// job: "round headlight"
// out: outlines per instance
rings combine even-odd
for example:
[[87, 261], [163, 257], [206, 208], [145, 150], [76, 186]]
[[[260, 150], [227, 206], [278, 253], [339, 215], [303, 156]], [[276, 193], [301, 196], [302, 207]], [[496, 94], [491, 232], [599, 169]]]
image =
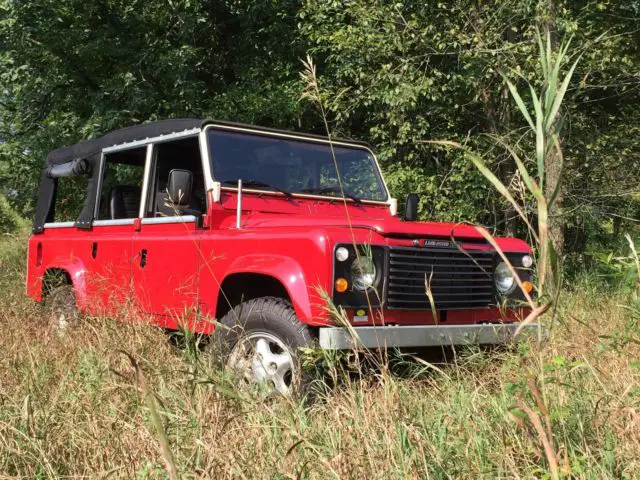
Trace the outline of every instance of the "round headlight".
[[522, 266], [526, 268], [530, 268], [533, 264], [533, 259], [530, 255], [526, 254], [528, 255], [524, 255], [521, 260], [522, 264]]
[[336, 254], [336, 259], [341, 262], [346, 261], [349, 257], [349, 251], [344, 247], [339, 247], [336, 249], [335, 256]]
[[515, 279], [509, 268], [506, 263], [502, 262], [497, 265], [497, 266], [494, 272], [494, 279], [497, 290], [502, 294], [507, 294], [514, 290], [515, 284]]
[[361, 257], [354, 261], [351, 267], [351, 273], [352, 283], [355, 288], [362, 291], [372, 287], [375, 283], [376, 275], [376, 271], [375, 264], [371, 258], [365, 257]]

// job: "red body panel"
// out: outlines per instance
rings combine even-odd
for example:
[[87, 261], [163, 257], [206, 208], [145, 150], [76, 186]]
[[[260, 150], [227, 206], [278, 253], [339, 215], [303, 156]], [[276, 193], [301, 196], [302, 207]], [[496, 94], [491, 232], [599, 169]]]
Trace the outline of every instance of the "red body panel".
[[[298, 199], [287, 200], [280, 196], [270, 195], [253, 195], [243, 200], [243, 210], [250, 215], [243, 217], [243, 226], [248, 227], [298, 228], [301, 222], [300, 215], [305, 216], [304, 225], [308, 227], [348, 227], [367, 229], [386, 237], [412, 238], [431, 237], [483, 240], [482, 234], [473, 226], [440, 222], [404, 222], [399, 218], [391, 215], [387, 206], [363, 204], [358, 204], [348, 201], [346, 209], [343, 200], [334, 201]], [[530, 252], [530, 248], [526, 242], [515, 238], [499, 238], [498, 243], [505, 252], [515, 251]], [[236, 206], [235, 195], [223, 193], [222, 202], [223, 208], [235, 211]], [[230, 215], [221, 223], [220, 228], [231, 228], [234, 224], [236, 215]], [[286, 212], [290, 215], [282, 215]]]
[[[388, 206], [347, 202], [298, 197], [289, 199], [277, 194], [243, 192], [241, 229], [235, 229], [236, 193], [224, 189], [220, 203], [213, 203], [209, 195], [207, 229], [192, 223], [143, 224], [138, 232], [133, 225], [95, 226], [89, 231], [74, 228], [45, 228], [44, 233], [32, 236], [29, 241], [27, 292], [39, 302], [42, 297], [42, 277], [48, 269], [57, 268], [67, 271], [75, 288], [79, 307], [91, 313], [118, 315], [118, 308], [130, 305], [140, 312], [151, 315], [157, 324], [177, 329], [176, 319], [198, 310], [205, 318], [214, 318], [221, 284], [227, 276], [237, 273], [256, 273], [276, 278], [287, 291], [300, 320], [311, 325], [322, 325], [329, 322], [320, 291], [332, 292], [333, 247], [337, 243], [361, 243], [411, 246], [414, 238], [455, 238], [468, 248], [489, 248], [477, 243], [483, 238], [475, 228], [463, 225], [427, 222], [404, 222], [390, 214]], [[515, 311], [503, 316], [495, 308], [448, 312], [447, 323], [474, 323], [515, 319]], [[429, 324], [434, 322], [431, 312], [383, 311], [384, 323], [407, 324]], [[501, 237], [497, 242], [505, 252], [530, 252], [529, 246], [521, 240]], [[210, 322], [193, 322], [189, 328], [207, 333], [213, 330]], [[141, 267], [141, 252], [146, 249], [146, 264]]]
[[134, 296], [139, 311], [151, 316], [159, 325], [170, 328], [178, 328], [177, 320], [187, 317], [198, 306], [198, 280], [200, 257], [199, 253], [202, 230], [197, 229], [194, 222], [164, 224], [143, 224], [138, 232], [134, 232], [133, 239], [131, 273]]
[[42, 300], [42, 280], [46, 270], [57, 269], [66, 271], [75, 289], [78, 306], [89, 313], [98, 315], [114, 313], [131, 298], [131, 252], [133, 227], [129, 225], [124, 226], [96, 226], [90, 231], [77, 229], [73, 227], [65, 228], [45, 229], [44, 233], [31, 236], [29, 243], [27, 293], [37, 301]]

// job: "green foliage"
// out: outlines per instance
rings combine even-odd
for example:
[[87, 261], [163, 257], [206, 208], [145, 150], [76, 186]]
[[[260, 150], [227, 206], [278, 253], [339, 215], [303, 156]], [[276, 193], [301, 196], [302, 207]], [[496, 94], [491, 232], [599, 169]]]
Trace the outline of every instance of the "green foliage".
[[12, 233], [18, 231], [26, 226], [26, 222], [14, 209], [4, 196], [0, 193], [0, 234], [7, 233]]
[[[464, 143], [490, 160], [488, 166], [504, 184], [512, 187], [522, 181], [514, 168], [504, 164], [505, 155], [482, 137], [482, 133], [500, 137], [520, 151], [529, 150], [530, 139], [521, 137], [527, 121], [518, 114], [518, 107], [509, 100], [508, 87], [499, 72], [515, 83], [522, 75], [539, 91], [544, 79], [537, 71], [538, 46], [535, 37], [536, 27], [554, 24], [558, 37], [573, 37], [572, 49], [582, 55], [582, 61], [566, 88], [565, 108], [550, 104], [544, 115], [553, 120], [560, 112], [564, 118], [563, 148], [565, 155], [566, 190], [562, 223], [566, 225], [569, 245], [579, 252], [586, 246], [580, 241], [593, 232], [574, 227], [588, 223], [596, 226], [614, 214], [629, 219], [638, 219], [637, 183], [632, 185], [640, 166], [640, 157], [634, 137], [638, 116], [637, 75], [639, 35], [634, 25], [640, 15], [637, 6], [625, 2], [557, 1], [555, 11], [549, 11], [547, 2], [508, 1], [498, 4], [464, 1], [445, 2], [307, 1], [298, 15], [300, 31], [309, 39], [312, 54], [320, 64], [319, 74], [332, 127], [338, 132], [371, 140], [377, 147], [390, 184], [398, 197], [414, 189], [429, 197], [425, 204], [439, 207], [423, 209], [423, 218], [475, 220], [513, 233], [515, 214], [507, 203], [486, 192], [481, 175], [460, 177], [465, 168], [459, 152], [447, 153], [422, 141], [445, 138]], [[626, 229], [633, 220], [623, 220], [620, 231]], [[521, 101], [529, 102], [528, 93]]]
[[[424, 144], [424, 140], [442, 138], [463, 140], [468, 133], [472, 133], [471, 142], [479, 143], [474, 134], [494, 130], [501, 114], [490, 115], [486, 108], [496, 101], [502, 88], [499, 74], [495, 70], [505, 60], [496, 56], [503, 50], [531, 52], [530, 46], [501, 38], [506, 18], [514, 18], [512, 30], [526, 34], [525, 16], [532, 13], [531, 7], [511, 2], [513, 9], [476, 6], [472, 8], [484, 24], [481, 30], [467, 29], [469, 2], [396, 4], [384, 2], [307, 2], [299, 15], [301, 31], [310, 39], [314, 56], [327, 59], [321, 74], [328, 108], [336, 131], [363, 136], [379, 147], [380, 158], [397, 195], [403, 196], [413, 189], [423, 193], [434, 207], [423, 210], [423, 218], [479, 220], [495, 223], [495, 210], [504, 209], [504, 203], [487, 200], [485, 181], [481, 175], [468, 173], [464, 157], [459, 153], [448, 155], [443, 149]], [[415, 177], [414, 186], [406, 181], [406, 177]], [[513, 59], [508, 65], [517, 66]]]
[[[316, 60], [331, 132], [369, 141], [376, 147], [392, 193], [401, 199], [412, 190], [422, 194], [422, 219], [480, 222], [503, 232], [526, 234], [509, 203], [491, 191], [463, 154], [429, 144], [424, 140], [452, 139], [482, 153], [493, 173], [514, 191], [522, 182], [517, 172], [485, 134], [497, 136], [525, 151], [530, 149], [531, 138], [521, 138], [527, 124], [512, 101], [501, 71], [515, 84], [522, 74], [539, 91], [543, 77], [537, 75], [536, 27], [554, 26], [558, 40], [573, 37], [572, 49], [583, 57], [569, 85], [560, 115], [564, 120], [562, 141], [566, 179], [562, 217], [569, 254], [589, 251], [589, 242], [614, 243], [640, 216], [637, 176], [640, 166], [638, 72], [640, 58], [637, 3], [608, 0], [504, 1], [499, 4], [467, 0], [411, 2], [389, 2], [381, 0], [323, 1], [176, 0], [171, 2], [106, 0], [98, 2], [37, 0], [29, 2], [0, 1], [0, 188], [20, 215], [32, 216], [37, 182], [44, 155], [49, 150], [123, 126], [168, 117], [209, 117], [324, 133], [320, 120], [310, 103], [298, 101], [303, 88], [299, 80], [300, 60], [308, 51]], [[518, 198], [530, 206], [531, 198]]]
[[303, 52], [297, 38], [295, 27], [296, 2], [204, 1], [179, 0], [174, 2], [108, 0], [95, 3], [76, 0], [19, 2], [1, 0], [0, 5], [0, 171], [1, 190], [11, 189], [18, 194], [12, 200], [26, 214], [32, 214], [39, 170], [46, 152], [63, 145], [99, 135], [116, 128], [161, 118], [208, 117], [293, 128], [301, 114], [301, 108], [297, 101], [297, 59]]

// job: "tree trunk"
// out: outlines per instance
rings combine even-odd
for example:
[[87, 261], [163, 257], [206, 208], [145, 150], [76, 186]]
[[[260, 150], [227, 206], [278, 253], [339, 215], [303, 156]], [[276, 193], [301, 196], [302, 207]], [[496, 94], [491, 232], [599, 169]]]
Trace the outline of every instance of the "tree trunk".
[[561, 257], [564, 251], [565, 230], [564, 223], [561, 216], [563, 203], [564, 189], [561, 180], [562, 167], [560, 158], [555, 151], [545, 158], [545, 197], [549, 202], [555, 191], [557, 185], [560, 184], [557, 194], [553, 203], [549, 209], [549, 218], [548, 222], [549, 230], [549, 237], [559, 258]]

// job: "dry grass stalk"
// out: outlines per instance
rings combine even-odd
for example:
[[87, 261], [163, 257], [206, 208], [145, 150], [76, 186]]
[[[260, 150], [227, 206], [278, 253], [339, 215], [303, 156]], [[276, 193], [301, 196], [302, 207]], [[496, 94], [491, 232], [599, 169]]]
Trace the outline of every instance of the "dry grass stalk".
[[128, 358], [135, 373], [136, 382], [140, 388], [151, 417], [152, 422], [156, 430], [161, 449], [162, 455], [166, 465], [166, 470], [170, 480], [178, 480], [178, 474], [172, 452], [170, 447], [169, 440], [159, 413], [159, 407], [156, 399], [147, 382], [146, 378], [140, 365], [136, 358], [132, 355], [126, 352], [122, 351]]
[[552, 440], [545, 431], [542, 425], [539, 415], [524, 403], [520, 403], [516, 406], [525, 412], [536, 432], [538, 436], [539, 442], [543, 445], [552, 480], [557, 480], [560, 478], [556, 454], [552, 445]]
[[[300, 76], [304, 89], [301, 95], [301, 99], [310, 101], [318, 107], [321, 115], [328, 140], [340, 192], [343, 198], [344, 211], [348, 226], [351, 238], [351, 242], [355, 252], [356, 258], [360, 260], [360, 252], [356, 240], [346, 196], [342, 177], [335, 152], [332, 133], [329, 127], [328, 116], [322, 97], [315, 64], [311, 56], [307, 55], [306, 59], [302, 61], [303, 69]], [[376, 312], [373, 309], [369, 291], [365, 290], [369, 313], [372, 318], [376, 318], [376, 313], [382, 320], [382, 324], [384, 324], [384, 316], [381, 308]]]

